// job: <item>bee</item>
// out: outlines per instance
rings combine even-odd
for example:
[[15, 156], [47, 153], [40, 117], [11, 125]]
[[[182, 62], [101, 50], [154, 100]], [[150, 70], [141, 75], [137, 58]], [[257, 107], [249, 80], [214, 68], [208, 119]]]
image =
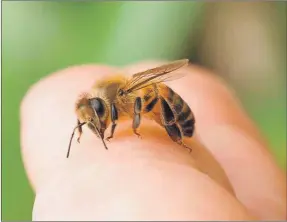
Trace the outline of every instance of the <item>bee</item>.
[[134, 74], [129, 78], [123, 75], [116, 75], [104, 78], [96, 82], [89, 93], [83, 93], [76, 102], [75, 110], [77, 117], [77, 126], [75, 127], [71, 136], [67, 154], [68, 159], [72, 140], [76, 129], [79, 134], [77, 141], [79, 142], [82, 134], [82, 126], [86, 124], [91, 131], [102, 140], [104, 147], [108, 149], [105, 143], [104, 134], [107, 128], [111, 125], [110, 135], [106, 139], [108, 141], [113, 138], [118, 122], [122, 119], [127, 118], [132, 119], [132, 128], [135, 135], [141, 137], [138, 131], [142, 118], [143, 117], [153, 120], [165, 129], [171, 140], [182, 146], [191, 150], [182, 140], [186, 137], [192, 137], [195, 129], [195, 119], [193, 113], [188, 105], [178, 94], [164, 83], [181, 77], [178, 72], [173, 72], [188, 64], [188, 59], [182, 59], [158, 67]]

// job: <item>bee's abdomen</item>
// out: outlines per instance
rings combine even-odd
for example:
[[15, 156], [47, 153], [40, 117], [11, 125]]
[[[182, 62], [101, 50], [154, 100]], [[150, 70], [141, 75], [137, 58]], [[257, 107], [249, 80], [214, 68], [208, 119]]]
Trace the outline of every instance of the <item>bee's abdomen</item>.
[[182, 134], [187, 137], [191, 137], [193, 136], [194, 128], [195, 121], [194, 116], [190, 108], [186, 102], [176, 93], [171, 89], [172, 88], [167, 87], [168, 93], [166, 98], [171, 107], [172, 108], [175, 115], [175, 119], [177, 123], [181, 128]]
[[157, 104], [159, 99], [156, 93], [154, 87], [156, 86], [150, 86], [152, 87], [147, 87], [145, 90], [145, 95], [143, 96], [144, 104], [144, 112], [147, 113], [153, 111], [153, 110]]

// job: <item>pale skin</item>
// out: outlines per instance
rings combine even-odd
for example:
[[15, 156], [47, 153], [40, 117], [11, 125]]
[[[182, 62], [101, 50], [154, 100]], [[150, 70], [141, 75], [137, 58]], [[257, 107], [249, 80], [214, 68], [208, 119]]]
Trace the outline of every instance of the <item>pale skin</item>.
[[[194, 139], [188, 142], [193, 147], [191, 153], [170, 140], [165, 131], [154, 123], [143, 119], [139, 130], [142, 140], [132, 133], [132, 120], [119, 122], [113, 138], [107, 144], [109, 151], [104, 148], [101, 141], [84, 126], [80, 145], [74, 138], [69, 159], [65, 158], [71, 132], [77, 121], [73, 106], [80, 92], [87, 91], [96, 80], [108, 74], [123, 72], [122, 70], [105, 66], [86, 65], [66, 69], [53, 74], [42, 80], [30, 89], [21, 104], [21, 134], [22, 152], [26, 171], [36, 194], [33, 212], [33, 220], [86, 220], [240, 220], [286, 220], [286, 180], [284, 172], [279, 168], [269, 151], [266, 142], [226, 85], [206, 70], [193, 66], [187, 67], [183, 71], [189, 73], [182, 79], [168, 83], [189, 105], [193, 111], [196, 119], [196, 134]], [[133, 73], [163, 64], [156, 62], [150, 62], [133, 65], [124, 69], [128, 73]], [[110, 132], [109, 127], [105, 134], [106, 138]]]

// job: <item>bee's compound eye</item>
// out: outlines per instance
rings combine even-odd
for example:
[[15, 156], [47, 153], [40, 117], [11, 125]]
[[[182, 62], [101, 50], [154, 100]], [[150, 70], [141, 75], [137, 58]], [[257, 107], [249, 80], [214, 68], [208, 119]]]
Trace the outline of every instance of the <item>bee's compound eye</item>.
[[105, 109], [104, 101], [102, 99], [98, 98], [92, 98], [94, 99], [90, 99], [90, 103], [92, 107], [98, 115], [100, 117], [104, 115]]

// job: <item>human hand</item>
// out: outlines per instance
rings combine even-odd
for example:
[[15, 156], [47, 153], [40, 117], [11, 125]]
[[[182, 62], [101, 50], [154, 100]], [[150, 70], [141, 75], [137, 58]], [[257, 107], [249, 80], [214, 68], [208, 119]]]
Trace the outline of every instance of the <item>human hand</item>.
[[[190, 66], [184, 71], [190, 73], [184, 78], [168, 83], [189, 105], [193, 111], [196, 119], [196, 135], [189, 143], [193, 149], [191, 153], [171, 141], [164, 130], [149, 120], [143, 120], [139, 130], [143, 138], [139, 139], [131, 131], [132, 120], [118, 124], [114, 137], [108, 145], [109, 150], [105, 150], [100, 140], [84, 126], [80, 145], [73, 140], [70, 158], [66, 159], [67, 148], [71, 132], [76, 123], [76, 116], [74, 112], [74, 104], [80, 92], [88, 91], [94, 81], [108, 74], [118, 73], [119, 69], [103, 66], [84, 65], [70, 68], [60, 71], [42, 80], [32, 87], [24, 99], [21, 109], [21, 134], [22, 152], [27, 174], [36, 194], [33, 212], [33, 220], [86, 220], [238, 220], [250, 220], [254, 219], [271, 220], [284, 220], [286, 216], [286, 182], [283, 172], [278, 168], [253, 124], [241, 108], [229, 89], [217, 78], [201, 68]], [[125, 69], [129, 74], [158, 66], [155, 62], [136, 64]]]

